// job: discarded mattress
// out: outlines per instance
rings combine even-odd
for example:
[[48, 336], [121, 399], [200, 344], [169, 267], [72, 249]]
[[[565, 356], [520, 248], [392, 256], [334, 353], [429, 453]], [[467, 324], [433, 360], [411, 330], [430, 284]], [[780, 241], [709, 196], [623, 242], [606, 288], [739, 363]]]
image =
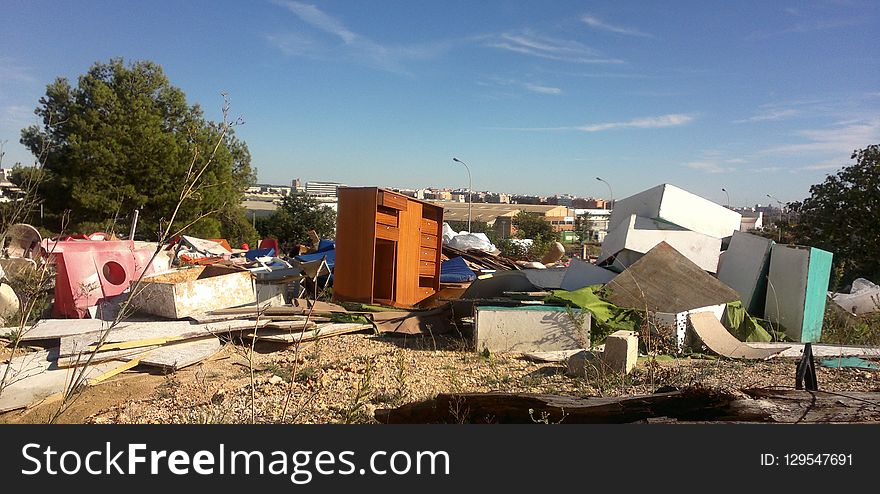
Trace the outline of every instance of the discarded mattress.
[[462, 257], [455, 257], [441, 263], [440, 278], [440, 283], [461, 283], [476, 280], [476, 274], [470, 269], [465, 261]]
[[764, 360], [783, 352], [786, 348], [756, 348], [733, 337], [711, 312], [698, 312], [687, 315], [691, 328], [699, 339], [713, 352], [729, 358], [752, 360]]

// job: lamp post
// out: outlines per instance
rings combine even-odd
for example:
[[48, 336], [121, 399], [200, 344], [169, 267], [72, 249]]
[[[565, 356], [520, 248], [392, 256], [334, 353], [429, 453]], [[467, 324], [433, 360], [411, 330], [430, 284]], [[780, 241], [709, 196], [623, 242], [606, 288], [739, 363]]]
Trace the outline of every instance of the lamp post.
[[608, 209], [613, 209], [614, 203], [613, 192], [610, 184], [606, 181], [599, 177], [596, 177], [597, 180], [602, 182], [605, 183], [609, 190], [611, 206], [612, 207]]
[[468, 165], [463, 161], [453, 156], [452, 161], [460, 163], [465, 166], [468, 174], [469, 183], [468, 192], [468, 233], [471, 233], [472, 206], [472, 184], [471, 173]]
[[728, 191], [724, 188], [721, 188], [722, 191], [725, 192], [727, 200], [727, 208], [730, 209], [730, 200]]
[[[766, 196], [772, 200], [775, 200], [779, 206], [780, 212], [780, 221], [781, 223], [782, 219], [783, 204], [779, 199], [769, 194]], [[780, 223], [779, 232], [779, 242], [781, 242], [782, 232], [781, 224]], [[786, 225], [787, 223], [787, 217], [786, 219]]]

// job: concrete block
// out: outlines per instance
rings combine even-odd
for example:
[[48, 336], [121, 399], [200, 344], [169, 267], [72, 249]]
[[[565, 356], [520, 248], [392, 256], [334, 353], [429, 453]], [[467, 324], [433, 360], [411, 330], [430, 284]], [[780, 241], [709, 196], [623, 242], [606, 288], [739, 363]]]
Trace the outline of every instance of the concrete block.
[[609, 223], [609, 231], [628, 221], [629, 217], [634, 214], [638, 216], [661, 220], [700, 233], [717, 238], [729, 237], [741, 226], [741, 215], [722, 206], [670, 184], [662, 184], [621, 200], [615, 202]]
[[782, 327], [787, 336], [798, 342], [816, 342], [820, 339], [831, 269], [832, 253], [816, 248], [792, 245], [774, 244], [771, 249], [769, 277], [765, 307], [765, 318]]
[[[610, 258], [617, 257], [612, 264], [618, 268], [626, 268], [661, 242], [667, 243], [704, 270], [712, 273], [716, 273], [721, 246], [721, 239], [693, 231], [661, 221], [638, 216], [634, 214], [608, 233], [602, 245], [602, 251], [597, 262], [601, 264]], [[628, 251], [637, 255], [621, 256], [622, 251]]]
[[570, 350], [589, 347], [590, 341], [589, 329], [591, 320], [589, 312], [572, 309], [570, 314], [566, 308], [546, 306], [512, 307], [499, 307], [488, 306], [476, 308], [475, 327], [475, 347], [477, 351], [487, 350], [494, 353]]
[[764, 304], [766, 299], [767, 277], [769, 271], [771, 247], [775, 243], [770, 239], [742, 232], [735, 232], [718, 271], [718, 279], [739, 293], [744, 306], [749, 313], [760, 317], [764, 315]]
[[610, 370], [626, 374], [630, 373], [637, 363], [638, 353], [638, 338], [635, 332], [621, 330], [613, 333], [606, 338], [605, 343], [605, 348], [603, 354], [603, 360], [605, 364]]
[[250, 272], [215, 266], [198, 266], [198, 267], [145, 278], [142, 281], [143, 290], [132, 298], [132, 302], [141, 312], [174, 319], [178, 319], [218, 309], [256, 303], [256, 291], [254, 278]]
[[565, 360], [566, 364], [566, 374], [575, 377], [585, 377], [586, 371], [588, 365], [597, 369], [601, 369], [605, 365], [601, 358], [601, 353], [583, 349], [571, 355]]

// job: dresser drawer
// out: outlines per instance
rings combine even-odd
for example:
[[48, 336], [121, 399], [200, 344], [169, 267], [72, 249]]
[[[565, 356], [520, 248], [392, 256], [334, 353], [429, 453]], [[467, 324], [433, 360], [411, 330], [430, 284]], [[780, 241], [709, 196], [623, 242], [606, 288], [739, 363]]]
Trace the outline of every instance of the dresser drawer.
[[433, 220], [425, 218], [421, 218], [421, 232], [434, 235], [438, 235], [438, 223]]
[[396, 214], [394, 215], [378, 211], [377, 210], [376, 216], [377, 220], [376, 221], [380, 224], [394, 227], [398, 227], [398, 218]]
[[419, 261], [419, 276], [436, 276], [436, 263], [429, 261]]
[[384, 191], [379, 191], [379, 204], [383, 206], [403, 211], [407, 210], [407, 200], [405, 196]]
[[399, 241], [399, 232], [398, 228], [380, 224], [376, 224], [376, 238], [394, 241]]
[[437, 258], [437, 250], [433, 248], [427, 247], [420, 247], [419, 252], [419, 260], [424, 261], [436, 262]]
[[424, 247], [437, 248], [437, 243], [438, 238], [436, 235], [426, 234], [420, 234], [420, 245]]

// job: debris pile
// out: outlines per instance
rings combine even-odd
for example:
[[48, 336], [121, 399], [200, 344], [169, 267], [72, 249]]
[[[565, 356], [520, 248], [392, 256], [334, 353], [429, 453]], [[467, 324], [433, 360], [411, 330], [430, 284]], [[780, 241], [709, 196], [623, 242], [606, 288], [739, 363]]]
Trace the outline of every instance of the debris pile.
[[[640, 357], [710, 355], [733, 359], [801, 358], [809, 354], [824, 358], [820, 365], [874, 369], [878, 349], [819, 345], [826, 298], [855, 315], [878, 311], [880, 288], [867, 280], [857, 279], [848, 293], [827, 293], [833, 254], [814, 247], [776, 244], [773, 240], [738, 231], [741, 215], [672, 185], [663, 184], [616, 202], [609, 221], [609, 232], [596, 263], [566, 257], [563, 245], [554, 243], [543, 258], [525, 262], [504, 258], [484, 234], [456, 233], [443, 221], [443, 208], [380, 188], [341, 188], [336, 239], [312, 238], [312, 247], [298, 247], [286, 257], [275, 239], [264, 239], [256, 249], [234, 249], [225, 239], [205, 239], [184, 235], [164, 245], [120, 239], [102, 232], [44, 240], [30, 225], [17, 225], [9, 231], [0, 266], [4, 280], [45, 268], [50, 275], [51, 310], [34, 324], [15, 327], [8, 315], [18, 313], [19, 298], [8, 284], [0, 285], [0, 317], [7, 317], [3, 335], [19, 344], [38, 345], [44, 349], [13, 356], [1, 366], [0, 412], [28, 406], [51, 396], [102, 381], [128, 369], [174, 371], [210, 359], [226, 344], [274, 344], [281, 348], [357, 332], [391, 336], [454, 334], [464, 338], [470, 350], [486, 355], [510, 353], [538, 361], [559, 363], [570, 376], [581, 377], [595, 371], [618, 376], [632, 373]], [[414, 414], [442, 421], [435, 407], [454, 397], [438, 397], [436, 401], [376, 414], [380, 421], [405, 421]], [[530, 401], [532, 397], [464, 396], [467, 400], [485, 408]], [[613, 403], [577, 403], [586, 422]], [[557, 398], [542, 399], [551, 410]], [[719, 411], [731, 403], [721, 400]], [[669, 400], [688, 400], [679, 394]]]

